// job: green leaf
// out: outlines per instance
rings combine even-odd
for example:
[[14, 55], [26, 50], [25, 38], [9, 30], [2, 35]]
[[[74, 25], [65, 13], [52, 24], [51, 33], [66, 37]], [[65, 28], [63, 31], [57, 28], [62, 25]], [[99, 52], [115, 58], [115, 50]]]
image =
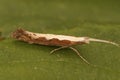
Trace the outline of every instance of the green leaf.
[[119, 70], [120, 64], [120, 48], [109, 44], [92, 42], [91, 44], [85, 45], [79, 45], [75, 46], [79, 51], [83, 57], [84, 57], [92, 64], [97, 65], [95, 67], [88, 65], [71, 50], [69, 49], [65, 49], [55, 52], [57, 54], [49, 55], [50, 51], [58, 47], [45, 46], [32, 44], [14, 40], [10, 37], [12, 32], [19, 27], [23, 28], [30, 31], [35, 32], [43, 33], [60, 34], [78, 36], [85, 36], [102, 39], [113, 41], [120, 44], [120, 4], [119, 6], [120, 1], [116, 0], [100, 0], [98, 1], [92, 0], [40, 0], [0, 0], [0, 30], [2, 30], [3, 34], [7, 39], [0, 41], [0, 80], [56, 80], [120, 80], [120, 68]]

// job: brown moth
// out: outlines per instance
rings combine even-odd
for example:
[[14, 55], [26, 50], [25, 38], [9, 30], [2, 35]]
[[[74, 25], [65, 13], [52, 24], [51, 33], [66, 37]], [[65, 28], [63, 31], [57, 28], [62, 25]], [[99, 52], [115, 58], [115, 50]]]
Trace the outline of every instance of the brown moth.
[[98, 42], [102, 42], [112, 44], [118, 46], [119, 46], [118, 44], [110, 41], [98, 39], [87, 37], [80, 37], [70, 36], [64, 35], [48, 34], [36, 33], [27, 31], [20, 28], [18, 29], [14, 32], [12, 33], [12, 37], [18, 40], [30, 43], [30, 44], [34, 44], [32, 43], [37, 44], [44, 45], [53, 46], [57, 46], [60, 48], [55, 49], [50, 52], [51, 54], [56, 51], [64, 48], [69, 48], [76, 52], [79, 57], [83, 59], [83, 62], [84, 60], [87, 64], [91, 64], [83, 57], [82, 57], [78, 51], [79, 50], [77, 50], [71, 46], [76, 45], [87, 44], [92, 41]]

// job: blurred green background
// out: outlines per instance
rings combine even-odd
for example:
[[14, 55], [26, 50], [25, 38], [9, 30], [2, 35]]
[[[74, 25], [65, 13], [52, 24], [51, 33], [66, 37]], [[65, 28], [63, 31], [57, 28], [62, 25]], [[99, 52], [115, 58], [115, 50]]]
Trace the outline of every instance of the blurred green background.
[[120, 44], [120, 0], [0, 0], [0, 31], [2, 31], [3, 35], [6, 39], [0, 42], [0, 80], [120, 80], [120, 48], [109, 44], [100, 43], [92, 42], [91, 44], [82, 46], [80, 45], [75, 46], [80, 52], [82, 56], [83, 56], [92, 64], [97, 65], [97, 67], [90, 66], [85, 63], [72, 51], [68, 49], [65, 49], [58, 51], [53, 55], [49, 55], [49, 52], [58, 47], [45, 46], [30, 44], [14, 40], [10, 36], [11, 32], [12, 32], [19, 27], [23, 28], [30, 31], [44, 33], [63, 34], [67, 35], [80, 36], [87, 36], [97, 38], [104, 39], [116, 42]]

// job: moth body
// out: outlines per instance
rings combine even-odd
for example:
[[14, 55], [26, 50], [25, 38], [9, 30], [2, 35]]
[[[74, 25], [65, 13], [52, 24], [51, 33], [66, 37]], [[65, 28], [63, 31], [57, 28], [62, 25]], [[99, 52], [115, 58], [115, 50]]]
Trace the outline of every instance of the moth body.
[[23, 30], [24, 29], [17, 29], [14, 33], [13, 31], [12, 37], [18, 40], [24, 41], [32, 44], [32, 43], [44, 45], [57, 46], [70, 46], [80, 44], [84, 44], [89, 43], [89, 42], [87, 37], [77, 37], [71, 36], [59, 35], [49, 34], [35, 33]]

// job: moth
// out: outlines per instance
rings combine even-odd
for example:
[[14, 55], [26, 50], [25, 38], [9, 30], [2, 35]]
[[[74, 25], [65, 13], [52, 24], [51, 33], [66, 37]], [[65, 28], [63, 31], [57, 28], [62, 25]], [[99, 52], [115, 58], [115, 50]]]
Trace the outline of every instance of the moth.
[[110, 41], [98, 39], [87, 37], [78, 37], [72, 36], [62, 35], [50, 34], [36, 33], [24, 30], [24, 29], [19, 28], [12, 33], [12, 37], [16, 39], [17, 40], [18, 40], [30, 43], [30, 44], [34, 44], [32, 43], [37, 44], [51, 46], [57, 46], [60, 48], [55, 49], [50, 52], [51, 54], [55, 52], [56, 51], [60, 50], [61, 49], [68, 48], [72, 50], [77, 53], [77, 54], [82, 60], [88, 64], [90, 64], [85, 58], [81, 56], [77, 49], [76, 49], [72, 46], [77, 45], [87, 44], [91, 42], [91, 41], [100, 42], [112, 44], [118, 46], [119, 46], [118, 44]]

